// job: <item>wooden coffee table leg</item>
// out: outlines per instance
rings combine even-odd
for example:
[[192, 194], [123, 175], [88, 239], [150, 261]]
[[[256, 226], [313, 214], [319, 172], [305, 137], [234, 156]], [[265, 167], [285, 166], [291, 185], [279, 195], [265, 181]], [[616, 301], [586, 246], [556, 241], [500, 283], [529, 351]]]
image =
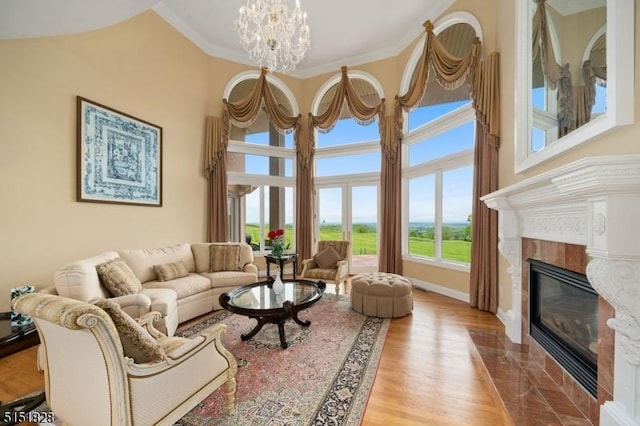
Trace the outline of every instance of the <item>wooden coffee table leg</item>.
[[311, 322], [308, 320], [303, 321], [298, 318], [298, 312], [296, 312], [293, 317], [293, 320], [298, 324], [304, 327], [307, 327], [311, 325]]
[[282, 349], [286, 349], [288, 348], [288, 344], [286, 341], [284, 327], [284, 321], [280, 322], [278, 322], [278, 328], [281, 345]]
[[243, 334], [241, 334], [241, 340], [244, 341], [248, 340], [255, 336], [262, 328], [267, 322], [262, 318], [255, 318], [258, 322], [258, 323], [252, 330], [247, 333]]

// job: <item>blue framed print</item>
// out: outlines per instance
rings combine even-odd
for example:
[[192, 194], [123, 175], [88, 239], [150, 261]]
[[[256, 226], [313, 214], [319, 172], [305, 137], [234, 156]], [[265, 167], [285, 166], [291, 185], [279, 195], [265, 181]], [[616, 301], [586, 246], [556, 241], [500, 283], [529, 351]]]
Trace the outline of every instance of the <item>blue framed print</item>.
[[162, 128], [150, 123], [79, 96], [77, 96], [77, 126], [78, 162], [77, 201], [128, 204], [162, 207]]

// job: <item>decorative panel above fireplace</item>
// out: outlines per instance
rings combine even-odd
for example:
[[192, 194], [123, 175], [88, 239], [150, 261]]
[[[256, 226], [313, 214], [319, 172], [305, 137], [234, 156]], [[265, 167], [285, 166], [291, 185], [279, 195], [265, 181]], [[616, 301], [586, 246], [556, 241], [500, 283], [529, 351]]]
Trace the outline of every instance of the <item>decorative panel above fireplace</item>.
[[596, 397], [597, 391], [598, 324], [598, 295], [589, 283], [586, 276], [533, 259], [528, 259], [530, 266], [530, 335], [592, 395]]

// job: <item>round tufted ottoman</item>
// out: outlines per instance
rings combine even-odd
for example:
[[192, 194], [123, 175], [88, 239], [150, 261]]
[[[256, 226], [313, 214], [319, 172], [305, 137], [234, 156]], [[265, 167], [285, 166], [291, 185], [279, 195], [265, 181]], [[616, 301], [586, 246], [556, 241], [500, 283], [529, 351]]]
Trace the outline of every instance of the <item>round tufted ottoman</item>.
[[399, 317], [407, 315], [411, 313], [413, 308], [412, 287], [411, 281], [404, 277], [399, 275], [390, 273], [376, 272], [377, 273], [364, 273], [355, 275], [352, 279], [351, 288], [351, 299], [352, 307], [355, 311], [365, 315], [386, 318]]

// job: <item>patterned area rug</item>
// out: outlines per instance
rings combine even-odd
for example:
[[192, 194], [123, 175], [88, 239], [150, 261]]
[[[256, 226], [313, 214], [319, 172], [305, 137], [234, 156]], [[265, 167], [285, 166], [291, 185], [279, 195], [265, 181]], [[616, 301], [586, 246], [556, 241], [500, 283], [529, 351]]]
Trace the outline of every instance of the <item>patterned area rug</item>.
[[276, 325], [268, 324], [254, 337], [246, 342], [241, 341], [240, 335], [252, 329], [256, 320], [222, 311], [213, 313], [196, 323], [178, 329], [177, 335], [188, 337], [219, 322], [228, 326], [222, 343], [234, 354], [238, 363], [236, 401], [236, 412], [231, 415], [223, 415], [224, 396], [221, 388], [214, 392], [176, 424], [184, 426], [217, 425], [272, 425], [276, 426], [309, 425], [359, 425], [375, 376], [390, 320], [367, 317], [352, 311], [348, 297], [327, 294], [319, 302], [299, 314], [301, 320], [310, 320], [312, 324], [307, 329], [287, 320], [285, 332], [289, 347], [285, 350], [281, 349]]

